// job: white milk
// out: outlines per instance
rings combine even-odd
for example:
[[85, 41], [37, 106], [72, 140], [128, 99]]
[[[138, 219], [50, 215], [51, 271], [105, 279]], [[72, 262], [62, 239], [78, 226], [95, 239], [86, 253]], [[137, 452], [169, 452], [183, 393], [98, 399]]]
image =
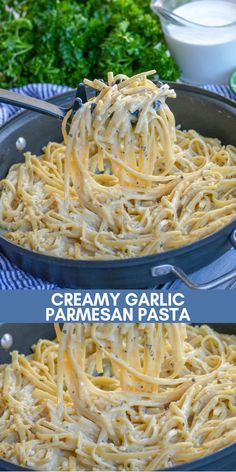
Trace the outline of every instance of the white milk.
[[[236, 23], [232, 24], [236, 19], [236, 0], [199, 0], [182, 5], [172, 12], [181, 17], [198, 25], [194, 27], [190, 25], [185, 26], [172, 24], [169, 23], [164, 25], [167, 43], [170, 51], [182, 71], [182, 79], [194, 83], [227, 83], [230, 75], [236, 67]], [[210, 26], [214, 28], [205, 28]]]

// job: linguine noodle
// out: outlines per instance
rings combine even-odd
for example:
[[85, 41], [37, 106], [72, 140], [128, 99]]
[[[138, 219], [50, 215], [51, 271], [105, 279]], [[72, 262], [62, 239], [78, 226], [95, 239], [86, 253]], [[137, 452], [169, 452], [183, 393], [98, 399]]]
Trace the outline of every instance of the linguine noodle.
[[207, 326], [196, 327], [171, 324], [64, 324], [63, 332], [57, 325], [57, 341], [39, 340], [30, 356], [25, 357], [14, 350], [11, 364], [0, 366], [0, 456], [9, 461], [41, 470], [156, 470], [198, 459], [222, 448], [236, 441], [236, 336], [219, 334]]
[[48, 143], [40, 157], [26, 153], [24, 164], [13, 164], [6, 178], [1, 181], [0, 224], [11, 241], [35, 251], [68, 258], [81, 259], [113, 259], [148, 255], [179, 247], [200, 239], [214, 232], [231, 221], [235, 217], [236, 203], [236, 148], [230, 145], [223, 146], [218, 139], [203, 137], [194, 130], [184, 131], [176, 129], [174, 117], [165, 100], [175, 97], [175, 93], [166, 85], [158, 87], [146, 77], [155, 71], [151, 71], [129, 78], [123, 75], [108, 74], [108, 85], [98, 80], [84, 82], [97, 90], [97, 96], [79, 108], [72, 120], [69, 133], [67, 124], [70, 117], [68, 112], [63, 124], [64, 143]]

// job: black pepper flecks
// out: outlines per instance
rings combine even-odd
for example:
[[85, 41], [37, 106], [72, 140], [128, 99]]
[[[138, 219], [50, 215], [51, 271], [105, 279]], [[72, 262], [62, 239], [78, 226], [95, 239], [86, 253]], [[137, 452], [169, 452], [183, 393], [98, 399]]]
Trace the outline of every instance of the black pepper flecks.
[[97, 105], [95, 102], [92, 102], [91, 105], [91, 115], [93, 113]]
[[130, 119], [131, 123], [135, 124], [136, 123], [137, 123], [139, 115], [139, 109], [138, 109], [133, 112], [129, 111]]
[[152, 105], [155, 111], [158, 111], [160, 109], [161, 105], [161, 101], [159, 100], [155, 100]]

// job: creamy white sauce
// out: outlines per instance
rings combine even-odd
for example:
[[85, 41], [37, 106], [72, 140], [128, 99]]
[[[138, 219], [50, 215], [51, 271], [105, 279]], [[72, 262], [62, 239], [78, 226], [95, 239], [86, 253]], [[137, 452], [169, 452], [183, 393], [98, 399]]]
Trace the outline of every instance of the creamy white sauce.
[[174, 12], [177, 15], [189, 21], [191, 21], [199, 25], [212, 26], [222, 26], [231, 24], [236, 18], [236, 4], [229, 1], [221, 0], [199, 0], [187, 3], [175, 9]]
[[183, 5], [175, 9], [173, 13], [186, 20], [196, 24], [184, 26], [168, 23], [164, 23], [164, 29], [169, 49], [182, 71], [184, 80], [196, 83], [227, 83], [230, 75], [236, 67], [236, 22], [236, 1], [224, 0], [197, 0]]

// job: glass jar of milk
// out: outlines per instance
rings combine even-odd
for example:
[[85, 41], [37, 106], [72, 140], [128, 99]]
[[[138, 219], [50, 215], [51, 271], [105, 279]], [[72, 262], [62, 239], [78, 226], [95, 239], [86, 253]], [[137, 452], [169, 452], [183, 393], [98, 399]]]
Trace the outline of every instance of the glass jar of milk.
[[182, 72], [182, 80], [188, 82], [199, 84], [213, 83], [220, 84], [224, 84], [228, 83], [230, 75], [236, 67], [236, 0], [152, 0], [151, 5], [154, 12], [159, 15], [170, 52], [175, 59]]

